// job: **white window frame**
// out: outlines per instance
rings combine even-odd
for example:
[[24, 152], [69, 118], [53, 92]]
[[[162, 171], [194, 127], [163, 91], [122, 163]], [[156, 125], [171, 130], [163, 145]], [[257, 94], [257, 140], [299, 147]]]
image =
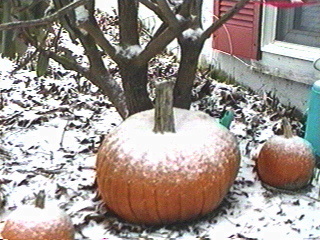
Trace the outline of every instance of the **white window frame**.
[[313, 62], [320, 58], [320, 48], [313, 47], [292, 43], [285, 42], [276, 40], [276, 34], [277, 8], [271, 7], [264, 7], [262, 17], [261, 47], [262, 55], [262, 59], [253, 65], [259, 66], [264, 69], [264, 72], [268, 72], [269, 74], [277, 77], [281, 77], [308, 84], [312, 84], [315, 80], [320, 79], [320, 74], [313, 66]]
[[299, 59], [310, 61], [314, 61], [320, 57], [320, 48], [313, 47], [307, 46], [291, 43], [284, 42], [275, 40], [276, 34], [277, 8], [271, 7], [266, 7], [263, 9], [262, 28], [262, 35], [261, 50], [266, 52], [275, 53], [281, 55]]

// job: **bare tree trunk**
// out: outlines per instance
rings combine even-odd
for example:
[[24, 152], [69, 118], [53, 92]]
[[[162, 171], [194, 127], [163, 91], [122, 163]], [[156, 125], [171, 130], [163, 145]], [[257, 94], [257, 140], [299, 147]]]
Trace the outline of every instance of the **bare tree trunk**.
[[191, 104], [191, 93], [196, 73], [197, 69], [198, 63], [199, 58], [203, 44], [199, 41], [194, 41], [181, 38], [180, 37], [179, 42], [181, 49], [181, 58], [178, 73], [174, 90], [174, 106], [180, 108], [189, 109]]
[[[209, 38], [212, 33], [220, 28], [226, 21], [234, 16], [238, 12], [242, 9], [249, 0], [240, 0], [223, 15], [202, 33], [201, 36], [191, 36], [191, 38], [184, 37], [183, 34], [178, 38], [181, 49], [181, 57], [179, 69], [175, 87], [174, 92], [174, 106], [180, 108], [189, 109], [191, 104], [191, 97], [192, 89], [195, 77], [199, 59], [199, 57], [205, 41]], [[201, 23], [201, 19], [202, 7], [203, 0], [198, 0], [194, 1], [190, 0], [191, 5], [189, 5], [189, 13], [197, 17], [191, 29], [202, 29]]]
[[[181, 49], [181, 56], [177, 79], [176, 80], [176, 84], [174, 90], [174, 106], [180, 108], [189, 109], [191, 104], [191, 93], [197, 69], [200, 54], [203, 47], [204, 41], [197, 36], [184, 36], [183, 33], [178, 37], [178, 41]], [[192, 25], [189, 30], [202, 29], [202, 25], [201, 21], [203, 0], [193, 0], [189, 1], [188, 11], [186, 12], [181, 8], [181, 14], [183, 15], [188, 14], [186, 15], [196, 16], [194, 20]]]
[[152, 102], [151, 101], [147, 90], [148, 76], [148, 64], [139, 67], [132, 65], [129, 63], [124, 66], [120, 66], [120, 72], [122, 79], [127, 105], [129, 112], [129, 116], [135, 113], [153, 108]]
[[123, 46], [138, 45], [139, 43], [138, 22], [138, 4], [136, 0], [118, 0], [119, 17], [120, 37], [120, 44]]
[[94, 84], [101, 89], [104, 95], [107, 96], [110, 101], [116, 109], [120, 116], [124, 119], [128, 117], [129, 115], [128, 109], [125, 96], [123, 91], [120, 85], [118, 85], [115, 81], [111, 80], [110, 81], [110, 76], [108, 71], [103, 71], [103, 68], [100, 74], [98, 71], [92, 71], [89, 76], [86, 76], [88, 80]]
[[[125, 94], [127, 105], [129, 111], [129, 115], [142, 111], [150, 109], [153, 107], [147, 91], [148, 73], [148, 66], [147, 62], [143, 62], [142, 64], [138, 66], [133, 63], [135, 62], [131, 60], [137, 56], [126, 56], [124, 52], [124, 54], [121, 63], [119, 63], [120, 73], [122, 78], [122, 82]], [[135, 0], [118, 0], [119, 16], [120, 40], [120, 46], [123, 50], [129, 54], [132, 49], [129, 48], [133, 46], [137, 47], [140, 46], [139, 40], [138, 17], [138, 2]]]

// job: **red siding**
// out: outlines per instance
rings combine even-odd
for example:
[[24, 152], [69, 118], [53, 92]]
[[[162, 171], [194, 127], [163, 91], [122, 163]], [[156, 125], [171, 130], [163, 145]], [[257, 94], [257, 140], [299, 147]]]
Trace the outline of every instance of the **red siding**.
[[[259, 53], [260, 29], [260, 16], [261, 4], [257, 2], [249, 2], [244, 8], [231, 19], [227, 23], [217, 31], [213, 34], [214, 38], [213, 46], [214, 48], [231, 54], [240, 57], [254, 59], [259, 59], [260, 55]], [[237, 1], [233, 0], [214, 0], [214, 12], [215, 16], [219, 17], [231, 8]]]

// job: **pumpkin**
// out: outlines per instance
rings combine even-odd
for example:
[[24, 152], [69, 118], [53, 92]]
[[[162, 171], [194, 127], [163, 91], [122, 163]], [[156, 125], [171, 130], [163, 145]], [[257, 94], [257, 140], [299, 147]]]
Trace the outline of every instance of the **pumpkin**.
[[238, 171], [240, 159], [239, 149], [234, 135], [226, 128], [205, 113], [176, 108], [172, 108], [172, 99], [168, 101], [172, 95], [172, 87], [167, 88], [165, 82], [157, 85], [156, 105], [154, 109], [137, 113], [129, 117], [112, 132], [108, 134], [99, 148], [96, 166], [98, 191], [108, 209], [127, 221], [140, 224], [155, 225], [167, 224], [189, 220], [205, 215], [217, 207], [224, 197], [233, 183]]
[[37, 197], [36, 206], [32, 206], [26, 205], [18, 208], [9, 215], [7, 219], [1, 234], [4, 239], [13, 240], [74, 240], [74, 227], [69, 216], [58, 207], [52, 205], [44, 207], [43, 200], [43, 192], [40, 192]]
[[311, 181], [315, 164], [315, 157], [310, 143], [303, 138], [293, 135], [291, 126], [285, 117], [282, 122], [283, 135], [276, 135], [267, 140], [263, 145], [259, 153], [257, 160], [257, 169], [258, 175], [263, 183], [276, 188], [288, 190], [297, 190], [306, 186]]

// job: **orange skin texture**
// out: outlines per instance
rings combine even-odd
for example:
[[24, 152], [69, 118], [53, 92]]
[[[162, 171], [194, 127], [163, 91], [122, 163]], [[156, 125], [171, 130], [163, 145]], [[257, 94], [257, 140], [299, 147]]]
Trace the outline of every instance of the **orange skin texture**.
[[[109, 210], [115, 213], [123, 219], [134, 223], [150, 225], [160, 225], [186, 221], [205, 215], [217, 207], [223, 199], [234, 181], [239, 169], [240, 155], [235, 137], [225, 128], [218, 124], [215, 120], [203, 113], [189, 114], [187, 110], [175, 110], [176, 133], [154, 134], [152, 130], [153, 113], [146, 111], [132, 116], [126, 120], [112, 133], [108, 135], [99, 150], [97, 157], [97, 177], [98, 191]], [[187, 132], [193, 128], [194, 134]], [[208, 134], [203, 137], [203, 132]], [[202, 131], [198, 126], [203, 127]]]
[[306, 186], [311, 181], [315, 164], [315, 159], [311, 145], [305, 140], [296, 136], [290, 138], [286, 138], [283, 136], [275, 136], [266, 141], [261, 149], [257, 161], [257, 170], [261, 181], [270, 186], [281, 189], [292, 190], [297, 190]]
[[57, 207], [52, 208], [50, 207], [42, 209], [31, 206], [23, 206], [18, 208], [8, 216], [8, 218], [1, 233], [1, 234], [4, 239], [15, 240], [74, 240], [74, 227], [69, 216], [62, 211]]

